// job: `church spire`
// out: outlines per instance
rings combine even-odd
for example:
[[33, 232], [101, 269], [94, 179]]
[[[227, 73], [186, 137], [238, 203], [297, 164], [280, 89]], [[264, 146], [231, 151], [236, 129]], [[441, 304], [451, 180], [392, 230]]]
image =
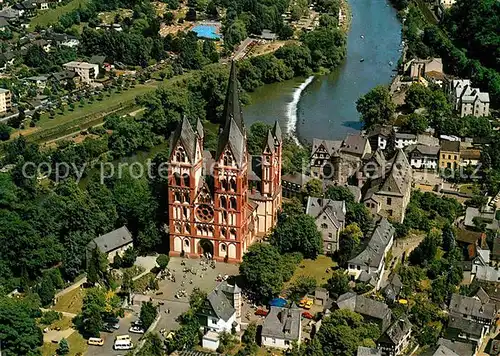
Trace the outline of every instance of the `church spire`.
[[242, 133], [244, 132], [244, 128], [242, 111], [241, 106], [239, 99], [239, 89], [237, 75], [236, 64], [232, 60], [230, 74], [224, 107], [223, 118], [226, 124], [229, 122], [232, 117]]
[[224, 107], [223, 117], [225, 121], [222, 131], [220, 132], [218, 146], [216, 154], [216, 159], [219, 159], [226, 148], [229, 147], [236, 160], [238, 167], [241, 167], [246, 155], [246, 138], [240, 101], [239, 100], [239, 89], [236, 71], [236, 66], [234, 60], [231, 65], [231, 69]]

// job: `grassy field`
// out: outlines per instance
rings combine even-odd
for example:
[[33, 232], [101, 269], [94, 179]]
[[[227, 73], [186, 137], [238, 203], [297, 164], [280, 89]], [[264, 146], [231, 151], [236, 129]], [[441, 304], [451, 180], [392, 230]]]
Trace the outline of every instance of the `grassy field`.
[[80, 312], [82, 307], [84, 294], [85, 292], [81, 288], [77, 288], [59, 297], [56, 304], [52, 309], [61, 312], [67, 312], [76, 314]]
[[315, 278], [319, 286], [326, 283], [332, 273], [325, 272], [327, 268], [336, 266], [338, 264], [329, 257], [320, 254], [316, 260], [304, 259], [296, 270], [290, 281], [286, 283], [285, 288], [287, 288], [295, 282], [299, 277], [304, 276], [309, 276]]
[[89, 0], [72, 0], [71, 2], [63, 6], [59, 6], [55, 8], [43, 11], [40, 11], [38, 15], [31, 20], [30, 25], [30, 29], [34, 30], [37, 25], [48, 26], [49, 24], [57, 22], [60, 16], [72, 11], [77, 8], [86, 4]]
[[[87, 350], [88, 346], [85, 339], [76, 331], [70, 335], [67, 339], [69, 346], [69, 352], [68, 356], [83, 355]], [[44, 343], [40, 349], [42, 356], [51, 356], [56, 355], [56, 351], [58, 348], [58, 344], [52, 343]]]

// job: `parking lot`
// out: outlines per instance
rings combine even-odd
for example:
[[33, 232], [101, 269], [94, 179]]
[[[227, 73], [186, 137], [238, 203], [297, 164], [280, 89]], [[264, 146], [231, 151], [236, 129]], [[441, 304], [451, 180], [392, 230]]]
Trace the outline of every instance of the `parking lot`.
[[118, 355], [123, 355], [128, 352], [125, 350], [114, 350], [113, 347], [115, 337], [119, 335], [130, 335], [132, 341], [135, 346], [138, 342], [138, 341], [142, 334], [134, 334], [129, 332], [128, 330], [133, 322], [138, 319], [139, 315], [135, 313], [131, 312], [126, 312], [124, 318], [120, 318], [120, 328], [112, 333], [101, 332], [101, 337], [104, 341], [104, 346], [95, 346], [89, 345], [88, 350], [86, 354], [88, 356], [95, 356]]

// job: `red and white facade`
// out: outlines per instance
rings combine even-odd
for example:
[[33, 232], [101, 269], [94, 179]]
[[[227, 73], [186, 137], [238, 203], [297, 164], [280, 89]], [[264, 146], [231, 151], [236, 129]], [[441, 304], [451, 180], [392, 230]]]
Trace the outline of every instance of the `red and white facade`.
[[281, 174], [282, 142], [280, 126], [276, 124], [268, 134], [261, 157], [249, 157], [246, 142], [246, 135], [240, 106], [235, 67], [233, 63], [227, 93], [224, 114], [226, 122], [220, 134], [217, 152], [203, 151], [203, 141], [204, 137], [202, 124], [198, 121], [196, 131], [185, 117], [172, 137], [169, 164], [169, 179], [168, 184], [170, 249], [170, 256], [186, 255], [190, 257], [197, 257], [208, 253], [215, 259], [220, 261], [239, 262], [250, 245], [259, 237], [265, 236], [275, 226], [278, 212], [281, 206]]

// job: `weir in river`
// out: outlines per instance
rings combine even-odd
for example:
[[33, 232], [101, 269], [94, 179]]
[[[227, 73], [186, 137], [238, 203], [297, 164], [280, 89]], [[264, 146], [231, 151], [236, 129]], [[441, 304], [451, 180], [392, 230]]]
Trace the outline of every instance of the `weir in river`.
[[343, 139], [346, 134], [359, 131], [361, 126], [356, 108], [356, 100], [376, 85], [390, 83], [400, 55], [401, 43], [401, 25], [394, 10], [387, 0], [348, 0], [353, 18], [348, 35], [347, 55], [343, 64], [327, 75], [307, 78], [296, 78], [292, 80], [263, 86], [250, 95], [252, 103], [244, 108], [244, 115], [247, 126], [256, 121], [272, 123], [278, 118], [282, 127], [286, 127], [289, 134], [293, 134], [301, 140], [310, 142], [312, 138]]

